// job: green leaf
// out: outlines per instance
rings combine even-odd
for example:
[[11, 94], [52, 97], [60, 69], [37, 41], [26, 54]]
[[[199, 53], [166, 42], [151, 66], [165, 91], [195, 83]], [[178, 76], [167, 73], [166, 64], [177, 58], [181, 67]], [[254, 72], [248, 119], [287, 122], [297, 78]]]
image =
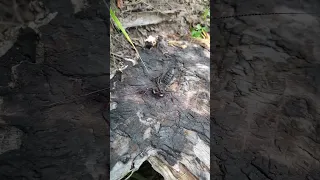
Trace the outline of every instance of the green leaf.
[[209, 32], [209, 28], [206, 26], [202, 28], [203, 31], [208, 32]]
[[202, 16], [203, 18], [204, 19], [205, 19], [209, 17], [210, 17], [210, 9], [208, 8], [206, 9], [205, 10]]
[[192, 30], [191, 32], [191, 36], [194, 37], [197, 32], [198, 31]]
[[122, 33], [129, 42], [133, 47], [136, 51], [136, 49], [134, 45], [126, 31], [123, 27], [121, 23], [117, 17], [116, 16], [113, 10], [110, 8], [110, 15], [115, 24], [116, 24], [117, 28], [119, 28], [120, 29]]
[[197, 24], [196, 26], [196, 30], [201, 30], [202, 28], [200, 24]]
[[139, 58], [143, 64], [143, 65], [145, 68], [148, 74], [148, 71], [138, 51], [134, 45], [126, 31], [123, 27], [121, 23], [117, 17], [116, 16], [113, 10], [110, 7], [110, 15], [115, 24], [116, 24], [117, 28], [119, 28], [120, 29], [122, 33], [134, 49], [136, 52]]
[[191, 32], [191, 36], [194, 37], [201, 37], [201, 31], [195, 31], [195, 30]]

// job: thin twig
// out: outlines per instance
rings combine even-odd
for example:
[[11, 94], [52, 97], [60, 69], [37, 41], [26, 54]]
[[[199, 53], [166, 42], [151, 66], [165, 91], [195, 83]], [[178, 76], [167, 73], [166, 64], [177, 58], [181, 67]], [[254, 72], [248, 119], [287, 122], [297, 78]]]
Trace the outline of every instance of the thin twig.
[[111, 55], [124, 59], [125, 57], [122, 55], [114, 53], [111, 52]]
[[127, 3], [126, 6], [131, 6], [141, 4], [147, 4], [148, 5], [145, 1], [141, 0], [139, 1], [134, 2], [130, 3]]
[[314, 14], [320, 14], [318, 13], [306, 13], [290, 12], [286, 12], [282, 13], [280, 12], [276, 12], [274, 13], [257, 13], [241, 14], [235, 15], [225, 16], [215, 17], [211, 18], [215, 20], [218, 19], [219, 19], [236, 18], [250, 16], [258, 16], [275, 15], [305, 15], [309, 14], [307, 15]]
[[120, 45], [120, 46], [124, 48], [130, 49], [132, 48], [128, 45], [124, 43], [123, 43], [118, 39], [114, 37], [110, 37], [115, 41], [117, 41]]
[[106, 88], [105, 88], [94, 91], [78, 96], [73, 98], [61, 101], [47, 105], [44, 105], [44, 107], [50, 107], [55, 106], [60, 104], [64, 104], [70, 102], [72, 102], [80, 98], [88, 96], [94, 94], [104, 91], [110, 88], [108, 87]]
[[[144, 1], [136, 1], [138, 2], [134, 2], [126, 5], [127, 6], [132, 6], [140, 4], [144, 4], [148, 7], [144, 7], [146, 9], [154, 9], [154, 7], [146, 2]], [[143, 9], [144, 8], [142, 7], [143, 8], [139, 7], [137, 8], [136, 8], [128, 10], [124, 10], [120, 13], [123, 14], [129, 12], [130, 12]]]
[[6, 21], [0, 21], [0, 24], [3, 25], [21, 25], [21, 23], [18, 23]]
[[128, 175], [128, 177], [124, 180], [127, 180], [131, 177], [134, 172], [133, 170], [129, 170], [131, 171], [130, 175]]

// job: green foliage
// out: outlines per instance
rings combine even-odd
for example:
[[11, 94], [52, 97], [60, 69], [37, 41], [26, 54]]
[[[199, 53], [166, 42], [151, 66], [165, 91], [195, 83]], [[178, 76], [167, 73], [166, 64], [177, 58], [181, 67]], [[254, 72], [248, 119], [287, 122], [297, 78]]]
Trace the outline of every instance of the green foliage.
[[136, 53], [141, 61], [147, 72], [148, 74], [148, 71], [138, 51], [133, 43], [131, 39], [124, 28], [119, 20], [112, 9], [110, 7], [110, 14], [111, 18], [115, 24], [118, 29], [120, 29], [120, 30], [127, 40], [131, 45], [136, 52]]
[[[205, 25], [198, 24], [194, 27], [192, 27], [190, 31], [191, 31], [191, 36], [194, 38], [205, 38], [205, 34], [209, 32], [209, 28]], [[203, 22], [207, 22], [208, 18], [210, 18], [210, 9], [208, 8], [206, 8], [202, 14], [201, 17]], [[203, 23], [201, 24], [205, 24], [207, 23]]]
[[116, 16], [113, 10], [110, 8], [110, 15], [113, 21], [117, 27], [122, 33], [132, 46], [136, 51], [136, 49], [134, 45], [126, 31], [123, 27], [121, 23], [117, 17]]
[[198, 24], [193, 28], [191, 30], [191, 36], [195, 38], [204, 38], [204, 35], [202, 34], [209, 32], [209, 28], [205, 26], [200, 26], [202, 25]]
[[210, 18], [210, 9], [208, 8], [206, 8], [202, 15], [203, 20], [207, 20], [205, 19]]

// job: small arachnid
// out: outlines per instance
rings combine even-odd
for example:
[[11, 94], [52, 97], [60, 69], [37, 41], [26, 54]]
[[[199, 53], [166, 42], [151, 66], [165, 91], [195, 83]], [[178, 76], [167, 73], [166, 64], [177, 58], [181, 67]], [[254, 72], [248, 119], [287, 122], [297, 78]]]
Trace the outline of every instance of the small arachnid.
[[166, 87], [171, 83], [174, 77], [175, 73], [175, 68], [173, 67], [174, 68], [170, 68], [163, 76], [159, 76], [155, 81], [156, 81], [156, 88], [154, 88], [152, 89], [152, 93], [158, 97], [164, 97], [165, 91], [166, 91]]

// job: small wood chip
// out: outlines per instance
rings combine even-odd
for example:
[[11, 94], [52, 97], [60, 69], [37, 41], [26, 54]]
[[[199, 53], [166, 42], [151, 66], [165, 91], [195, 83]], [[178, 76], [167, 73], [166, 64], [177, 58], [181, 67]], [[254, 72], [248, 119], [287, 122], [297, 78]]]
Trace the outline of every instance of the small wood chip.
[[123, 1], [121, 0], [117, 0], [117, 7], [120, 9], [124, 8], [123, 7]]

